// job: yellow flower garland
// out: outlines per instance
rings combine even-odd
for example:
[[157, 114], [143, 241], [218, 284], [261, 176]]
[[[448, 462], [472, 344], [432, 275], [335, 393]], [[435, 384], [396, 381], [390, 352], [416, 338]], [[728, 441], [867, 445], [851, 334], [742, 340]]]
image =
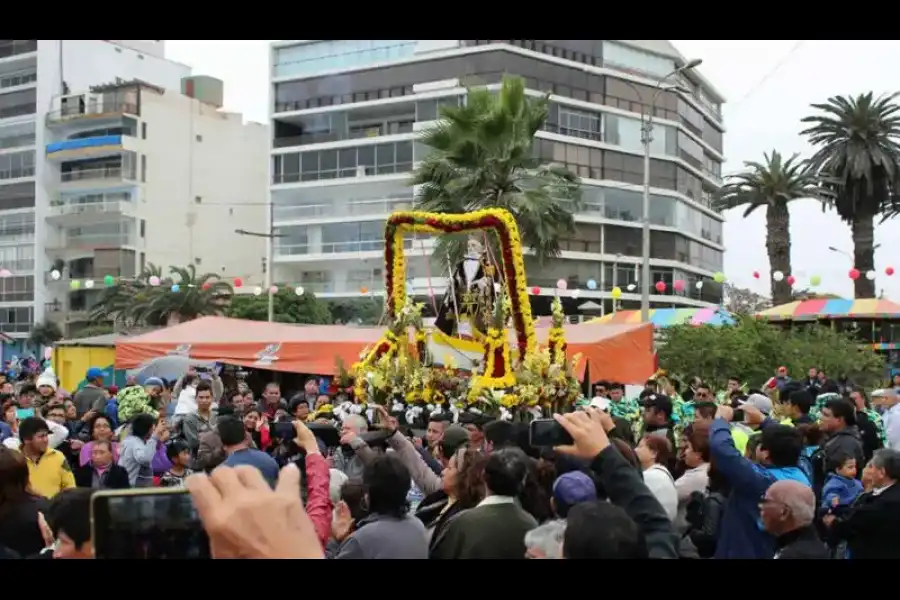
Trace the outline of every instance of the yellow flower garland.
[[[473, 383], [473, 387], [499, 389], [511, 387], [517, 382], [511, 365], [509, 344], [504, 330], [489, 328], [486, 343], [486, 363], [482, 374], [476, 376]], [[504, 375], [500, 377], [493, 377], [495, 365], [495, 351], [501, 348], [504, 362]]]

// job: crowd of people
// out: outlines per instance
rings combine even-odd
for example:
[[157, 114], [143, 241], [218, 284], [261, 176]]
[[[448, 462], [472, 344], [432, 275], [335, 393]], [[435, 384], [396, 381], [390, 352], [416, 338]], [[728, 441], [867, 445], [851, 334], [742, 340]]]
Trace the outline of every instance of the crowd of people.
[[[186, 486], [207, 529], [216, 556], [244, 557], [409, 558], [684, 558], [833, 559], [900, 558], [900, 376], [873, 396], [845, 382], [833, 383], [818, 368], [795, 380], [782, 368], [758, 389], [748, 389], [738, 376], [718, 391], [696, 376], [683, 384], [665, 374], [650, 379], [637, 397], [627, 399], [624, 385], [602, 381], [567, 413], [552, 416], [573, 442], [553, 448], [532, 446], [527, 423], [492, 418], [479, 412], [434, 410], [424, 423], [407, 423], [407, 413], [384, 406], [354, 407], [352, 399], [328, 394], [314, 377], [286, 400], [278, 383], [267, 383], [259, 396], [241, 381], [226, 386], [217, 374], [189, 371], [175, 382], [152, 378], [117, 389], [105, 386], [101, 370], [89, 369], [84, 387], [69, 398], [51, 371], [15, 383], [0, 375], [0, 556], [11, 558], [90, 558], [90, 497], [95, 490]], [[233, 518], [253, 504], [254, 519]], [[229, 544], [215, 544], [216, 535], [229, 539]]]

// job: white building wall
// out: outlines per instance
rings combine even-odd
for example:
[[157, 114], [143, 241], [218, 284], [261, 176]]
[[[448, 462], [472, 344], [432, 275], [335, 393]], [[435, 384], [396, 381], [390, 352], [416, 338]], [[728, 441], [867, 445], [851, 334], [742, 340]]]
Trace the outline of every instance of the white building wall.
[[45, 161], [45, 150], [49, 135], [44, 126], [46, 116], [52, 109], [52, 100], [63, 93], [63, 80], [71, 93], [88, 90], [91, 86], [115, 82], [118, 78], [125, 81], [139, 79], [166, 89], [180, 90], [181, 78], [191, 75], [191, 67], [103, 40], [38, 40], [37, 82], [36, 137], [35, 235], [37, 250], [35, 254], [35, 290], [34, 313], [35, 322], [43, 321], [45, 304], [50, 299], [44, 284], [44, 274], [48, 269], [48, 261], [43, 249], [49, 234], [45, 219], [50, 200], [57, 183], [58, 169], [51, 168]]
[[214, 272], [221, 276], [260, 280], [266, 238], [236, 235], [234, 229], [262, 232], [266, 230], [266, 200], [268, 180], [269, 127], [258, 123], [244, 123], [241, 115], [216, 111], [213, 107], [173, 92], [160, 95], [145, 89], [142, 93], [142, 119], [147, 125], [147, 139], [141, 141], [146, 159], [147, 175], [142, 187], [140, 217], [146, 221], [144, 243], [147, 262], [165, 266], [182, 266], [194, 262], [199, 273]]

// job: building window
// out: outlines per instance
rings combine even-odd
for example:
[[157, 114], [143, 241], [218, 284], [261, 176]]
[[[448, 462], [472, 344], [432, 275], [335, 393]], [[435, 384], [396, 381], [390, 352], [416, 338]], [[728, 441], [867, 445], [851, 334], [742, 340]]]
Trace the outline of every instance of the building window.
[[274, 156], [273, 175], [273, 184], [294, 182], [410, 172], [413, 162], [413, 146], [411, 140], [394, 143], [362, 146], [358, 147], [285, 154]]
[[601, 118], [599, 114], [587, 111], [583, 111], [560, 105], [559, 110], [558, 132], [563, 135], [598, 141], [601, 141]]
[[147, 166], [147, 162], [146, 155], [141, 154], [141, 181], [146, 183]]
[[673, 59], [640, 50], [627, 46], [607, 41], [603, 43], [603, 60], [604, 66], [617, 67], [627, 70], [652, 75], [656, 77], [665, 77], [675, 70], [675, 63]]
[[274, 76], [279, 77], [298, 75], [321, 71], [350, 68], [375, 63], [402, 59], [413, 55], [417, 44], [417, 40], [328, 40], [276, 49], [274, 59]]
[[144, 122], [141, 125], [142, 140], [143, 139], [147, 139], [147, 124], [148, 123]]
[[142, 219], [141, 221], [140, 219], [140, 237], [143, 238], [145, 237], [146, 229], [146, 221]]

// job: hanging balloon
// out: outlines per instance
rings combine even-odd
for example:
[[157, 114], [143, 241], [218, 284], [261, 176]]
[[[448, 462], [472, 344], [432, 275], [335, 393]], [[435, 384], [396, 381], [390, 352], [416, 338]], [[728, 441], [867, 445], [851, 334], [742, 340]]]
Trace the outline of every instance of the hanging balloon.
[[774, 281], [779, 282], [780, 282], [784, 279], [784, 275], [782, 271], [777, 270], [773, 272], [772, 277]]
[[209, 290], [211, 287], [211, 283], [209, 282], [205, 282], [201, 285], [201, 289], [204, 290]]
[[268, 290], [270, 294], [277, 294], [278, 292], [278, 287], [275, 285], [271, 285]]
[[866, 272], [866, 279], [870, 281], [871, 281], [875, 280], [877, 275], [875, 271], [874, 270], [870, 270]]
[[695, 288], [698, 290], [702, 290], [703, 286], [703, 281], [697, 281], [695, 285]]
[[55, 281], [60, 279], [61, 277], [61, 272], [55, 269], [50, 272], [51, 279]]
[[588, 289], [591, 290], [596, 290], [597, 286], [597, 282], [593, 279], [589, 279], [586, 283]]
[[760, 274], [758, 271], [754, 271], [752, 275], [753, 275], [753, 278], [758, 279], [760, 279]]
[[7, 278], [11, 276], [12, 276], [12, 272], [10, 270], [6, 269], [0, 269], [0, 278]]
[[611, 297], [614, 299], [618, 299], [620, 298], [622, 294], [622, 290], [618, 287], [614, 287], [611, 291]]
[[243, 282], [241, 278], [237, 277], [233, 279], [233, 287], [237, 288], [241, 288], [243, 284]]
[[368, 288], [364, 286], [360, 287], [360, 293], [363, 294], [367, 294], [368, 292]]
[[263, 290], [261, 286], [255, 286], [253, 290], [254, 295], [258, 296], [262, 294]]
[[92, 289], [94, 286], [94, 281], [92, 280], [86, 280], [85, 283], [85, 288], [90, 289]]
[[302, 286], [297, 286], [294, 291], [297, 296], [301, 296], [303, 295], [305, 290], [304, 289]]
[[532, 295], [539, 295], [541, 291], [541, 288], [537, 286], [535, 286], [531, 288], [531, 291]]
[[571, 291], [570, 294], [573, 299], [577, 299], [580, 295], [580, 290], [576, 288]]
[[678, 292], [680, 292], [684, 291], [685, 287], [685, 283], [684, 281], [679, 279], [680, 280], [675, 280], [673, 283], [673, 289]]
[[661, 294], [665, 292], [667, 287], [665, 282], [663, 281], [658, 281], [654, 286], [657, 292]]
[[179, 284], [173, 284], [170, 289], [171, 289], [171, 292], [175, 293], [179, 293], [181, 288]]
[[115, 278], [111, 275], [106, 275], [104, 278], [104, 284], [108, 287], [112, 287], [115, 283]]
[[566, 280], [562, 279], [559, 279], [556, 284], [557, 289], [562, 290], [566, 290], [568, 285]]
[[78, 280], [72, 280], [70, 283], [70, 288], [74, 290], [76, 290], [80, 288], [82, 283]]
[[858, 269], [854, 268], [850, 270], [848, 274], [849, 278], [853, 280], [857, 280], [860, 276], [860, 272]]
[[786, 280], [786, 281], [789, 286], [793, 286], [795, 284], [796, 280], [796, 279], [793, 275], [789, 275]]
[[814, 275], [810, 277], [810, 285], [814, 287], [820, 285], [821, 283], [821, 277], [817, 275]]
[[724, 273], [720, 272], [716, 272], [713, 276], [713, 280], [717, 283], [724, 283], [727, 279]]
[[888, 266], [885, 270], [885, 274], [888, 276], [892, 276], [894, 273], [895, 272], [893, 267]]
[[150, 277], [148, 281], [150, 285], [155, 287], [160, 285], [160, 279], [159, 277], [154, 275]]
[[632, 292], [636, 289], [636, 285], [633, 283], [631, 283], [626, 286], [627, 291]]

